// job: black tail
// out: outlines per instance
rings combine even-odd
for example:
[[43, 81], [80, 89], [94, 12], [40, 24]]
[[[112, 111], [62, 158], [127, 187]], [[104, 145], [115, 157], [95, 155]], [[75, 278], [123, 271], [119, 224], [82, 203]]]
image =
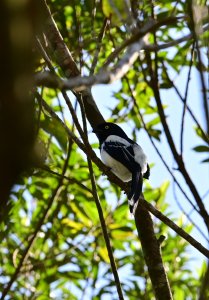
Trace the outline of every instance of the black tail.
[[131, 213], [133, 212], [133, 209], [135, 204], [138, 200], [142, 191], [142, 188], [143, 180], [141, 172], [136, 172], [132, 173], [132, 176], [131, 189], [128, 195], [129, 204], [129, 208]]

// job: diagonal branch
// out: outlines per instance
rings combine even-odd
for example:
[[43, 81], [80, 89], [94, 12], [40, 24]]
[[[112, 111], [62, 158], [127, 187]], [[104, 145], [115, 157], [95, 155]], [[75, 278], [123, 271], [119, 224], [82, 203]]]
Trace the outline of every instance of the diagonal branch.
[[92, 63], [90, 71], [90, 74], [94, 74], [94, 73], [98, 59], [100, 50], [101, 50], [102, 42], [103, 37], [104, 37], [107, 25], [109, 21], [108, 18], [105, 18], [103, 24], [103, 25], [98, 36], [97, 40], [97, 44], [95, 52]]
[[[54, 118], [65, 128], [66, 132], [73, 140], [84, 153], [88, 155], [101, 171], [107, 175], [109, 180], [117, 185], [123, 190], [127, 191], [127, 186], [116, 176], [111, 172], [107, 166], [102, 163], [102, 162], [96, 155], [89, 144], [85, 145], [77, 138], [63, 122], [54, 111], [50, 108], [46, 102], [42, 99], [42, 104], [43, 106], [50, 115]], [[190, 235], [186, 233], [183, 229], [178, 226], [171, 220], [165, 216], [153, 206], [145, 200], [141, 199], [139, 204], [147, 209], [156, 217], [172, 229], [189, 243], [200, 252], [209, 258], [209, 250], [207, 249], [203, 246]]]
[[185, 95], [183, 101], [183, 108], [181, 124], [180, 142], [180, 155], [183, 156], [183, 144], [184, 126], [185, 116], [187, 104], [187, 99], [189, 88], [189, 84], [190, 80], [193, 61], [193, 55], [195, 43], [194, 45], [194, 42], [192, 48], [191, 53], [191, 57], [190, 61], [188, 74], [186, 84]]
[[[100, 201], [97, 191], [93, 168], [91, 158], [87, 155], [86, 154], [89, 168], [90, 176], [91, 183], [92, 187], [93, 196], [96, 204], [102, 230], [105, 241], [106, 246], [112, 270], [118, 294], [118, 296], [120, 300], [124, 300], [123, 294], [119, 277], [116, 264], [113, 253], [113, 251], [108, 233], [107, 228]], [[87, 128], [85, 110], [82, 99], [81, 98], [80, 103], [82, 116], [84, 129], [84, 133], [88, 138], [87, 132]]]

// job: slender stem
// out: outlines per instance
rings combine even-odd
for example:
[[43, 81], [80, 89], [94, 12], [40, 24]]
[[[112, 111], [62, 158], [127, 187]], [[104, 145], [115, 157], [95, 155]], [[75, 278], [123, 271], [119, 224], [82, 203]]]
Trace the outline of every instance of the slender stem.
[[[190, 115], [193, 120], [200, 131], [205, 141], [209, 144], [209, 137], [203, 129], [201, 125], [195, 115], [190, 107], [186, 103], [186, 108]], [[184, 103], [184, 99], [177, 87], [174, 83], [173, 80], [171, 80], [169, 76], [165, 66], [163, 62], [162, 61], [164, 71], [166, 75], [167, 79], [171, 85], [174, 89], [178, 96], [180, 100]]]
[[187, 104], [187, 99], [189, 87], [189, 83], [191, 78], [191, 73], [193, 61], [193, 57], [194, 47], [195, 43], [194, 42], [192, 48], [191, 52], [191, 56], [189, 68], [186, 84], [185, 95], [183, 101], [183, 109], [181, 123], [180, 143], [180, 155], [183, 156], [183, 144], [184, 126], [185, 116]]
[[[112, 270], [118, 294], [118, 296], [120, 300], [124, 300], [123, 294], [119, 277], [113, 253], [113, 251], [108, 233], [107, 228], [104, 217], [101, 204], [100, 201], [97, 191], [97, 190], [92, 163], [92, 162], [89, 156], [87, 154], [87, 159], [90, 173], [90, 177], [91, 181], [93, 195], [97, 208], [99, 216], [103, 234], [109, 257]], [[79, 102], [80, 104], [81, 110], [84, 129], [84, 133], [88, 138], [87, 132], [87, 128], [85, 110], [82, 100], [81, 98]]]
[[[145, 198], [140, 198], [140, 200], [138, 204], [138, 206], [141, 206], [147, 208], [153, 215], [159, 219], [164, 223], [174, 230], [178, 235], [182, 237], [186, 240], [195, 248], [205, 256], [208, 258], [209, 258], [209, 250], [206, 248], [200, 243], [190, 235], [183, 230], [183, 229], [178, 226], [167, 217], [164, 215], [158, 210], [144, 199]], [[140, 209], [139, 212], [140, 214]]]
[[90, 75], [94, 74], [94, 73], [98, 59], [100, 50], [102, 45], [102, 40], [105, 34], [106, 28], [109, 21], [108, 18], [105, 18], [103, 24], [102, 28], [101, 29], [97, 39], [97, 43], [94, 56], [93, 59], [93, 60], [90, 71]]

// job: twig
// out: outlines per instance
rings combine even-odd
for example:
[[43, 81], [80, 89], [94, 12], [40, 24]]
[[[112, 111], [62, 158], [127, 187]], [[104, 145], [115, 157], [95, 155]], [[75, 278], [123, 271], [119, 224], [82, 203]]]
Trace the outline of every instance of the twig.
[[[172, 221], [153, 206], [149, 203], [143, 198], [140, 198], [138, 205], [146, 208], [156, 217], [161, 220], [161, 221], [167, 225], [172, 229], [180, 236], [186, 240], [190, 244], [205, 256], [208, 258], [209, 258], [209, 250], [196, 240], [190, 235], [183, 230], [183, 229], [178, 226]], [[140, 209], [138, 211], [140, 214]]]
[[200, 76], [201, 86], [202, 86], [203, 100], [203, 104], [204, 110], [203, 110], [205, 114], [205, 119], [206, 127], [208, 135], [209, 135], [209, 110], [208, 106], [207, 91], [205, 82], [203, 73], [202, 62], [202, 58], [198, 43], [198, 40], [196, 40], [196, 46], [198, 58], [198, 64], [199, 68], [198, 68]]
[[47, 65], [47, 66], [52, 73], [54, 73], [54, 69], [50, 59], [41, 43], [39, 38], [37, 37], [36, 39], [37, 47], [39, 51], [43, 57]]
[[180, 201], [178, 199], [176, 192], [175, 186], [175, 182], [173, 179], [173, 192], [174, 198], [180, 210], [184, 213], [187, 218], [191, 223], [204, 238], [207, 241], [209, 241], [208, 238], [201, 229], [192, 219], [190, 216], [190, 211], [189, 213], [185, 211], [185, 210], [182, 206]]
[[[186, 103], [186, 108], [188, 111], [193, 120], [196, 124], [198, 128], [201, 132], [202, 136], [203, 136], [205, 141], [209, 144], [209, 136], [206, 134], [201, 125], [194, 114], [190, 107]], [[173, 80], [171, 80], [169, 76], [165, 66], [163, 62], [162, 61], [163, 66], [167, 79], [171, 85], [174, 89], [177, 94], [182, 102], [184, 103], [184, 99], [180, 92], [174, 83]]]
[[[182, 37], [171, 41], [166, 43], [161, 44], [145, 45], [145, 46], [144, 50], [153, 51], [159, 51], [179, 44], [186, 41], [191, 40], [191, 39], [193, 36], [193, 34], [189, 34]], [[202, 28], [202, 32], [205, 32], [209, 30], [209, 24], [207, 24]]]
[[94, 74], [95, 69], [98, 59], [99, 54], [102, 44], [102, 40], [104, 36], [106, 29], [107, 25], [109, 21], [107, 18], [105, 18], [103, 24], [103, 25], [97, 39], [97, 42], [95, 52], [92, 63], [90, 71], [90, 75]]
[[39, 168], [41, 169], [60, 178], [61, 178], [65, 179], [69, 181], [69, 183], [76, 184], [82, 188], [82, 189], [87, 191], [88, 192], [92, 194], [92, 190], [87, 187], [79, 181], [74, 178], [71, 178], [67, 176], [60, 174], [52, 170], [48, 167], [46, 166], [41, 167]]
[[187, 104], [187, 98], [189, 87], [189, 85], [192, 67], [193, 61], [193, 57], [194, 47], [195, 43], [194, 42], [192, 48], [191, 53], [191, 57], [190, 61], [188, 74], [186, 83], [185, 94], [183, 101], [183, 109], [181, 123], [180, 141], [180, 155], [183, 156], [183, 142], [184, 126], [185, 116]]
[[[119, 299], [124, 300], [123, 294], [119, 277], [116, 265], [110, 240], [108, 233], [107, 228], [104, 217], [101, 204], [100, 201], [97, 191], [97, 190], [92, 163], [92, 162], [89, 156], [87, 154], [87, 158], [89, 169], [91, 182], [93, 195], [97, 208], [99, 216], [103, 234], [105, 241], [106, 246], [113, 274], [117, 290]], [[87, 131], [87, 126], [86, 122], [85, 109], [81, 98], [80, 103], [81, 111], [84, 129], [84, 133], [88, 138]]]
[[156, 31], [159, 27], [170, 24], [175, 23], [180, 19], [184, 19], [187, 17], [183, 16], [181, 17], [170, 17], [166, 19], [159, 21], [153, 20], [153, 19], [148, 21], [138, 32], [125, 41], [117, 48], [116, 48], [114, 52], [112, 52], [106, 61], [103, 66], [103, 68], [105, 68], [116, 58], [118, 58], [120, 52], [128, 46], [138, 41], [142, 38], [148, 33]]
[[194, 2], [189, 2], [190, 19], [189, 22], [190, 27], [195, 43], [197, 53], [198, 61], [198, 69], [200, 76], [200, 80], [202, 88], [203, 98], [203, 103], [205, 118], [206, 125], [207, 131], [208, 136], [209, 134], [209, 110], [207, 96], [207, 91], [203, 73], [202, 63], [202, 59], [201, 52], [199, 46], [198, 34], [199, 34], [198, 26], [198, 21], [195, 17], [194, 10], [195, 9], [193, 3]]

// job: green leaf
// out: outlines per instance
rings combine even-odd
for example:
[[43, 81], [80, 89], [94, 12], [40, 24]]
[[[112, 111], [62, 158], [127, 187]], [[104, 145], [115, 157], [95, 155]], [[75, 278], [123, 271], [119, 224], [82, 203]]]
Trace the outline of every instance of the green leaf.
[[209, 162], [209, 158], [207, 159], [205, 159], [200, 162], [204, 163], [208, 163]]
[[54, 137], [55, 137], [58, 142], [64, 151], [66, 152], [67, 148], [67, 142], [68, 140], [66, 131], [60, 123], [55, 119], [45, 116], [45, 118], [42, 122], [41, 120], [41, 125], [43, 129]]
[[194, 151], [199, 152], [209, 152], [209, 146], [201, 145], [199, 146], [197, 146], [193, 148]]

